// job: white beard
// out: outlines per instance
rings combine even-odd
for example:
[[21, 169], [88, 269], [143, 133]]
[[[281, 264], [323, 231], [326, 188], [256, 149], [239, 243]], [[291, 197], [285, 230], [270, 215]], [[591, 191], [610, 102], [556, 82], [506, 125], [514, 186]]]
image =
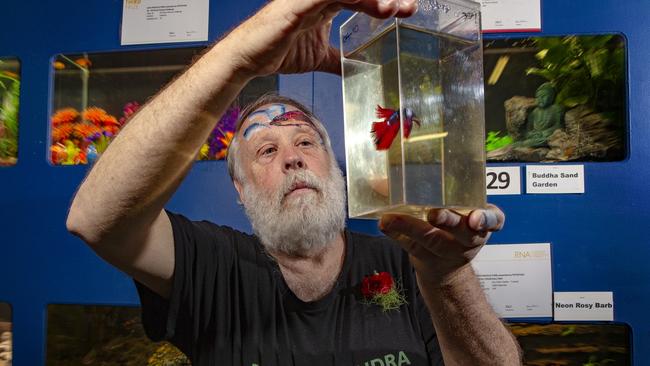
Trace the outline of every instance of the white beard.
[[[308, 170], [296, 170], [289, 173], [278, 191], [274, 193], [263, 192], [247, 182], [244, 186], [243, 203], [247, 214], [252, 224], [253, 230], [267, 250], [302, 256], [322, 252], [344, 230], [346, 217], [345, 206], [346, 202], [345, 189], [345, 181], [337, 164], [333, 163], [330, 169], [328, 179], [319, 178], [312, 172]], [[297, 196], [285, 196], [296, 182], [301, 182], [314, 189], [306, 192], [302, 192]]]

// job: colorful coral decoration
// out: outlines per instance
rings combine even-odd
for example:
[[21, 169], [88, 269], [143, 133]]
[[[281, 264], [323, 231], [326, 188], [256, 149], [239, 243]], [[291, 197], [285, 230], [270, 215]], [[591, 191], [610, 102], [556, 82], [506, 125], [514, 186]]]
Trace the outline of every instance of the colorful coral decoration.
[[228, 109], [226, 112], [218, 122], [208, 138], [207, 142], [201, 147], [199, 159], [204, 160], [221, 160], [226, 158], [228, 148], [233, 139], [236, 125], [240, 111], [239, 107], [235, 106]]
[[395, 310], [407, 302], [401, 288], [398, 287], [392, 277], [388, 272], [376, 272], [375, 270], [374, 274], [364, 277], [361, 284], [361, 292], [365, 302], [368, 304], [375, 304], [381, 307], [383, 311]]
[[94, 161], [105, 151], [113, 137], [118, 133], [122, 126], [121, 122], [101, 108], [95, 107], [89, 107], [80, 114], [75, 108], [66, 108], [56, 111], [51, 119], [52, 129], [51, 162], [56, 165], [67, 165], [86, 164]]
[[140, 104], [136, 101], [132, 101], [125, 104], [123, 108], [123, 116], [119, 119], [119, 123], [123, 126], [127, 123], [128, 119], [140, 108]]

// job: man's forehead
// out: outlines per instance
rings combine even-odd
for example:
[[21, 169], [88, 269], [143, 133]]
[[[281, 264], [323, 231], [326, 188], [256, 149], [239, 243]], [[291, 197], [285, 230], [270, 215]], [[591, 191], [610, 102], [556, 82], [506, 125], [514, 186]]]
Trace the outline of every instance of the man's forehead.
[[251, 113], [242, 124], [241, 129], [241, 133], [245, 140], [249, 140], [259, 132], [268, 129], [275, 127], [307, 127], [316, 130], [310, 117], [300, 110], [292, 105], [280, 103], [274, 103], [261, 106]]
[[282, 103], [273, 103], [260, 106], [248, 116], [244, 122], [244, 125], [254, 123], [268, 123], [276, 117], [289, 111], [295, 111], [299, 109], [291, 105]]

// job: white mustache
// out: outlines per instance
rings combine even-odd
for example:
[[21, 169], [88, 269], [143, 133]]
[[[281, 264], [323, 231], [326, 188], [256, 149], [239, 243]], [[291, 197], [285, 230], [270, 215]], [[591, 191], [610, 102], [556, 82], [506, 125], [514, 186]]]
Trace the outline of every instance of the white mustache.
[[321, 192], [323, 188], [323, 185], [320, 179], [313, 172], [306, 170], [300, 170], [292, 172], [285, 177], [283, 184], [280, 190], [282, 197], [283, 197], [290, 193], [294, 190], [298, 188], [310, 188], [315, 190]]

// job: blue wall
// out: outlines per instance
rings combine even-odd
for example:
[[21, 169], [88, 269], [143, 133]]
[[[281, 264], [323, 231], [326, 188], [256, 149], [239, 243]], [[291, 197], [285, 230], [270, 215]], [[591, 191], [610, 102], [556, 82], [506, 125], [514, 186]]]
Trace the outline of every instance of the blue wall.
[[[44, 364], [46, 307], [50, 303], [107, 304], [137, 304], [136, 292], [129, 279], [99, 259], [78, 240], [67, 233], [64, 224], [68, 205], [75, 190], [87, 171], [86, 166], [54, 167], [47, 164], [50, 79], [50, 58], [58, 53], [152, 48], [156, 46], [121, 47], [118, 42], [122, 0], [49, 2], [22, 0], [7, 7], [0, 35], [0, 55], [20, 57], [22, 83], [20, 113], [19, 159], [16, 167], [0, 168], [0, 300], [12, 303], [14, 319], [14, 358], [16, 366]], [[648, 193], [650, 146], [650, 73], [649, 2], [645, 0], [618, 1], [614, 0], [548, 0], [543, 3], [543, 34], [621, 32], [628, 40], [630, 157], [622, 162], [585, 164], [586, 193], [582, 195], [529, 195], [492, 197], [491, 201], [502, 207], [508, 216], [507, 227], [492, 240], [501, 243], [551, 242], [553, 246], [554, 291], [614, 291], [615, 320], [629, 323], [633, 328], [635, 365], [650, 364], [650, 279], [648, 225], [650, 221], [650, 199]], [[206, 218], [245, 230], [251, 229], [235, 200], [235, 195], [223, 162], [197, 163], [167, 207], [197, 219]], [[339, 78], [321, 73], [280, 77], [280, 91], [311, 104], [328, 125], [339, 160], [343, 161], [342, 113]], [[261, 1], [213, 2], [210, 11], [210, 38], [215, 39], [259, 7]], [[352, 221], [354, 229], [376, 232], [375, 223], [370, 221]]]

